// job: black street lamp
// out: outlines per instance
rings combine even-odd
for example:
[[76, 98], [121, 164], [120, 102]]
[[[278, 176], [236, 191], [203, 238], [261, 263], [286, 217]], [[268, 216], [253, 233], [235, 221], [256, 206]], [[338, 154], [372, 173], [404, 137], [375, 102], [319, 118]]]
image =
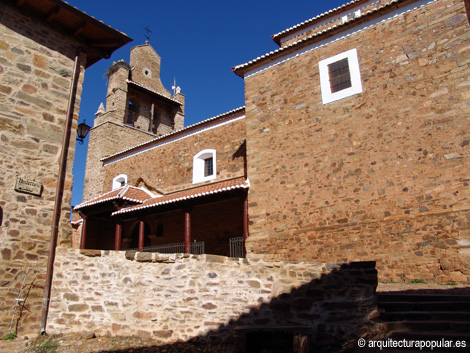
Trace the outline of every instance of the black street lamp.
[[85, 122], [87, 120], [85, 120], [77, 126], [77, 139], [81, 145], [82, 143], [83, 145], [83, 141], [90, 129], [90, 125], [89, 127]]

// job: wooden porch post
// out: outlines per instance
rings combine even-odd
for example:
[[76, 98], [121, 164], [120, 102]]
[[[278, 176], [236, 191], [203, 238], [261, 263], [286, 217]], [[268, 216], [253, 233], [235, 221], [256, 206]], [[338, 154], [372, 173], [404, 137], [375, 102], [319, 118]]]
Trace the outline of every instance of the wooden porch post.
[[143, 252], [144, 244], [144, 236], [145, 236], [144, 232], [145, 228], [145, 224], [144, 221], [140, 220], [139, 227], [139, 233], [138, 246], [138, 250], [139, 252]]
[[190, 253], [191, 233], [191, 219], [190, 210], [188, 209], [186, 210], [185, 211], [185, 235], [184, 239], [185, 241], [185, 253]]
[[243, 221], [244, 235], [244, 239], [246, 240], [248, 236], [248, 194], [247, 192], [244, 199], [243, 208]]
[[118, 251], [121, 250], [122, 232], [122, 221], [119, 219], [118, 219], [116, 224], [115, 235], [115, 239], [114, 250]]
[[149, 125], [149, 129], [148, 131], [153, 133], [153, 129], [154, 115], [154, 103], [152, 103], [151, 106], [150, 114]]
[[82, 214], [81, 216], [83, 220], [82, 224], [81, 235], [80, 245], [80, 249], [85, 249], [86, 241], [87, 222], [87, 216]]

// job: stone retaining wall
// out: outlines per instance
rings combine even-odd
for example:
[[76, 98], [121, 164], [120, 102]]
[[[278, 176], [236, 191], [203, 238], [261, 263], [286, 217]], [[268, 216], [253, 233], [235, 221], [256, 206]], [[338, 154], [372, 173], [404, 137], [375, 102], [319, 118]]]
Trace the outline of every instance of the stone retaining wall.
[[250, 325], [265, 326], [284, 325], [311, 326], [318, 344], [325, 344], [360, 335], [371, 325], [370, 315], [376, 311], [375, 289], [377, 284], [377, 272], [374, 267], [376, 263], [326, 264], [299, 262], [282, 262], [254, 261], [210, 255], [195, 255], [83, 250], [59, 248], [57, 252], [52, 296], [48, 324], [48, 333], [93, 331], [100, 335], [137, 335], [152, 336], [166, 342], [196, 338], [230, 340], [236, 327]]

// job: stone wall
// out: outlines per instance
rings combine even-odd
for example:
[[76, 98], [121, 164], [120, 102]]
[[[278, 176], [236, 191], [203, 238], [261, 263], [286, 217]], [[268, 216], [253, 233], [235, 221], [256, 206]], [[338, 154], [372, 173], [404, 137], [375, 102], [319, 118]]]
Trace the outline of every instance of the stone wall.
[[[469, 252], [470, 248], [470, 194], [469, 181], [470, 115], [468, 81], [470, 74], [470, 31], [463, 0], [439, 0], [384, 21], [379, 20], [359, 31], [349, 31], [350, 35], [342, 39], [341, 34], [325, 39], [327, 43], [253, 74], [245, 78], [247, 127], [247, 152], [248, 174], [251, 184], [249, 194], [250, 237], [246, 245], [249, 256], [285, 260], [320, 261], [376, 261], [381, 279], [387, 280], [468, 281], [470, 274]], [[363, 93], [324, 105], [322, 101], [318, 62], [353, 48], [357, 48]]]
[[151, 190], [155, 189], [166, 193], [194, 186], [192, 182], [193, 178], [193, 157], [202, 150], [209, 149], [216, 149], [217, 178], [213, 181], [218, 181], [237, 177], [245, 175], [245, 119], [241, 118], [216, 127], [210, 126], [217, 123], [217, 121], [209, 123], [202, 127], [200, 132], [193, 134], [191, 130], [168, 136], [159, 146], [138, 154], [105, 165], [104, 185], [106, 190], [111, 189], [112, 181], [117, 175], [124, 174], [128, 175], [128, 184], [136, 186], [145, 186]]
[[48, 323], [48, 333], [93, 331], [100, 335], [137, 335], [152, 336], [164, 342], [200, 338], [230, 341], [236, 326], [257, 325], [306, 325], [311, 327], [317, 344], [326, 344], [361, 335], [371, 325], [370, 314], [376, 312], [375, 290], [377, 283], [377, 274], [373, 263], [329, 264], [319, 264], [300, 262], [266, 262], [210, 255], [168, 254], [61, 249], [57, 253], [51, 305]]
[[112, 180], [108, 183], [104, 182], [105, 173], [101, 159], [106, 156], [113, 154], [125, 149], [153, 139], [156, 135], [127, 126], [113, 122], [108, 121], [90, 130], [89, 143], [87, 156], [85, 178], [84, 182], [83, 199], [85, 201], [112, 189]]
[[[24, 310], [17, 311], [13, 326], [13, 332], [19, 322], [19, 333], [38, 331], [53, 211], [66, 113], [75, 55], [79, 44], [71, 38], [57, 32], [38, 20], [19, 12], [2, 2], [0, 8], [0, 210], [0, 223], [0, 335], [7, 334], [22, 280], [26, 284], [21, 297], [28, 296]], [[66, 176], [59, 229], [59, 243], [70, 244], [71, 227], [69, 222], [72, 181], [72, 169], [76, 138], [72, 138], [69, 145]], [[18, 177], [42, 184], [42, 193], [37, 195], [15, 191], [15, 183]], [[73, 118], [72, 131], [76, 130], [85, 56], [80, 61], [82, 72], [80, 76]]]

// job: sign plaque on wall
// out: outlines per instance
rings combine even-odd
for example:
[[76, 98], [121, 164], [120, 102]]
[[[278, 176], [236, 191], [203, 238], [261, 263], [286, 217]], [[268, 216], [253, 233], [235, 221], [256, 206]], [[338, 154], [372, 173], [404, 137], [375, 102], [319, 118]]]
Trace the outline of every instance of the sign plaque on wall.
[[41, 196], [43, 186], [42, 184], [38, 182], [25, 179], [26, 178], [17, 177], [15, 185], [15, 191], [31, 194], [37, 196]]

